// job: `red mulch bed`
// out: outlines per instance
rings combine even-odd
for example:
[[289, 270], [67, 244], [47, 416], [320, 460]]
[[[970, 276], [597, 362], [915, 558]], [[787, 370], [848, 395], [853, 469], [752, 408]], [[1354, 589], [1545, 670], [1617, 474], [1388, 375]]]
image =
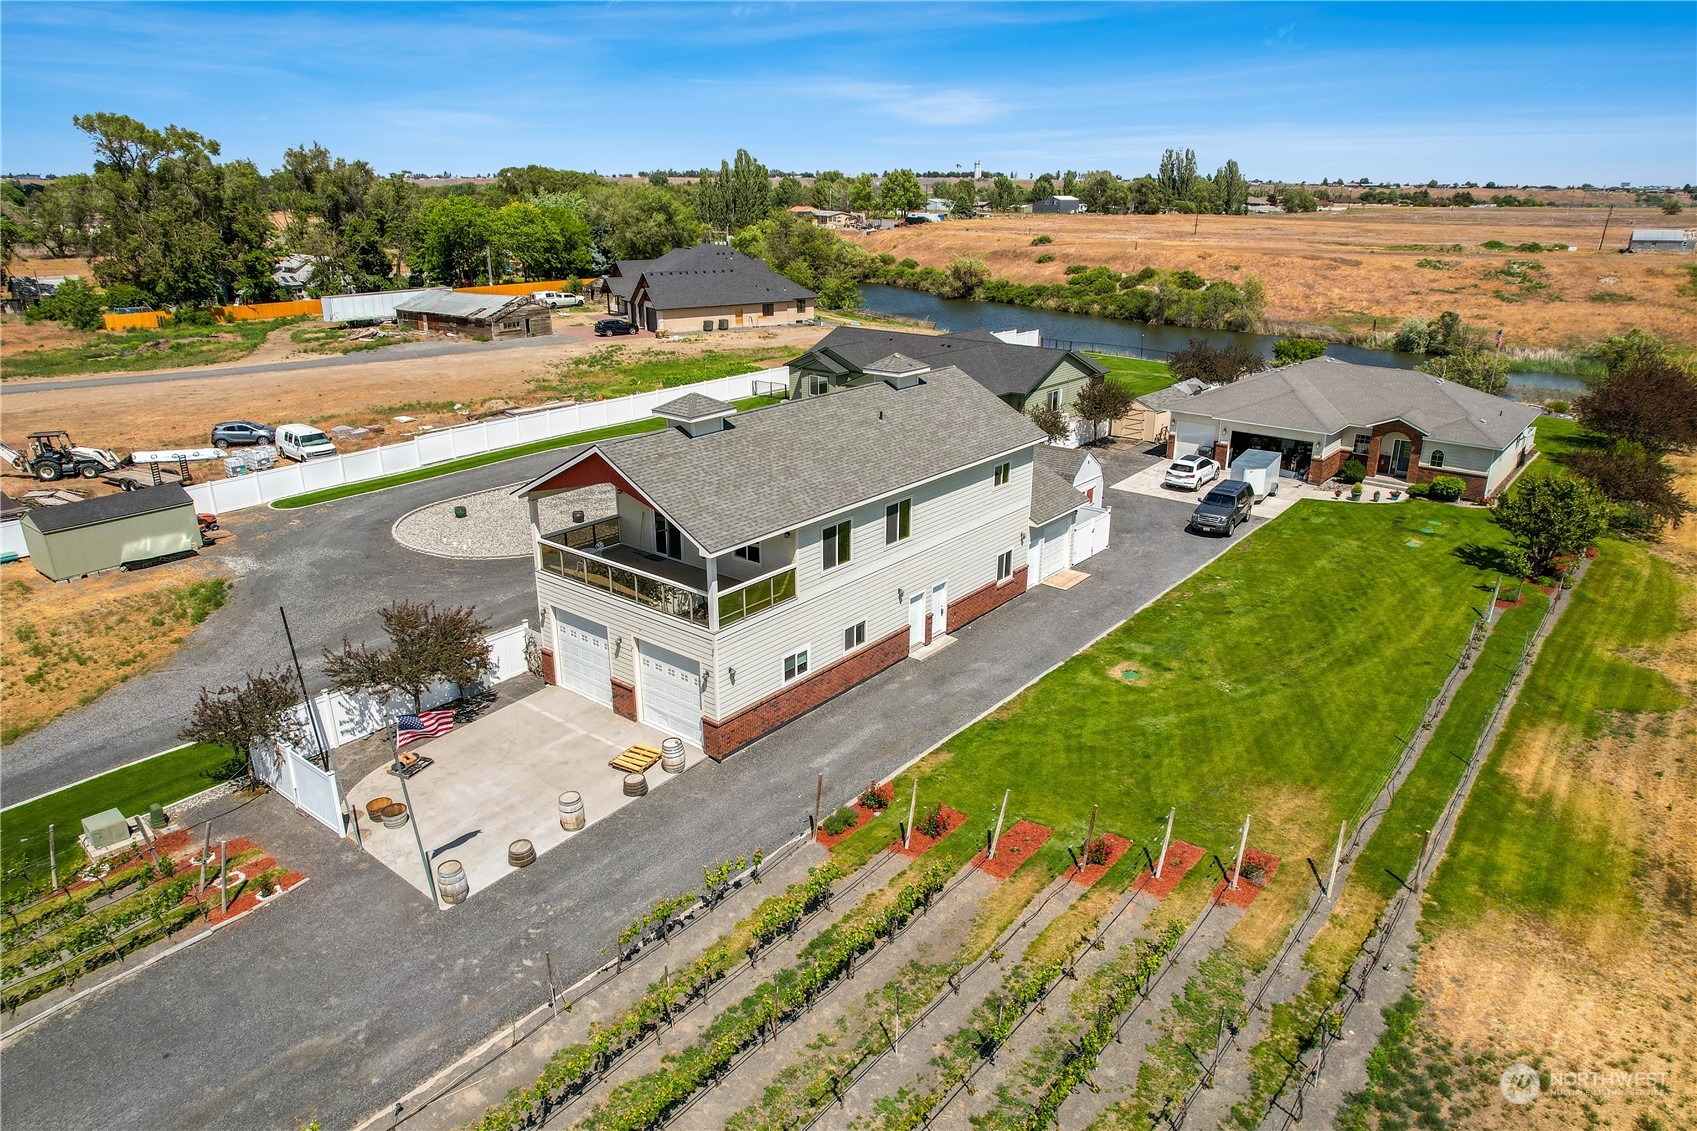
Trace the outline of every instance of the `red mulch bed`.
[[1068, 875], [1073, 882], [1089, 887], [1102, 877], [1131, 847], [1131, 842], [1113, 833], [1103, 833], [1099, 837], [1107, 846], [1107, 857], [1105, 863], [1087, 865], [1081, 869], [1074, 868]]
[[[941, 815], [946, 824], [942, 834], [934, 838], [926, 835], [915, 828], [909, 838], [909, 845], [904, 849], [898, 840], [890, 846], [893, 852], [911, 857], [919, 857], [955, 830], [968, 819], [966, 815], [945, 805], [941, 809]], [[922, 822], [924, 817], [916, 817], [916, 821]]]
[[[853, 834], [878, 815], [879, 811], [869, 807], [857, 800], [855, 804], [856, 816], [855, 824], [838, 835], [830, 835], [825, 832], [822, 824], [815, 832], [815, 837], [818, 843], [829, 849]], [[875, 790], [885, 800], [886, 810], [893, 800], [893, 783], [889, 783]]]
[[1136, 880], [1134, 887], [1140, 894], [1150, 895], [1157, 899], [1164, 899], [1206, 854], [1206, 849], [1183, 841], [1172, 841], [1168, 847], [1160, 879], [1156, 881], [1151, 870], [1145, 869]]
[[1050, 828], [1025, 820], [1020, 820], [1013, 826], [1005, 830], [997, 843], [997, 856], [993, 860], [988, 858], [988, 848], [973, 859], [973, 866], [998, 880], [1005, 880], [1051, 838], [1053, 832]]
[[1221, 880], [1216, 887], [1213, 898], [1215, 902], [1240, 908], [1247, 908], [1275, 875], [1281, 858], [1254, 848], [1247, 848], [1244, 855], [1244, 865], [1256, 864], [1264, 870], [1264, 879], [1259, 885], [1246, 877], [1240, 878], [1237, 891], [1231, 890], [1226, 880]]
[[1499, 597], [1495, 602], [1495, 608], [1500, 610], [1505, 609], [1512, 608], [1524, 603], [1525, 598], [1523, 591], [1511, 598]]

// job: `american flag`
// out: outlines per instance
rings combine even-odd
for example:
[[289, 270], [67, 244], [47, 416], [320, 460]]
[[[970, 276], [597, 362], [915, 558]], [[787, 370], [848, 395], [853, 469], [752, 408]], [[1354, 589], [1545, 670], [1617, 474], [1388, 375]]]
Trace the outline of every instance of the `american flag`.
[[445, 733], [453, 728], [456, 711], [452, 709], [425, 711], [418, 714], [403, 714], [397, 717], [397, 747], [404, 747], [415, 740]]

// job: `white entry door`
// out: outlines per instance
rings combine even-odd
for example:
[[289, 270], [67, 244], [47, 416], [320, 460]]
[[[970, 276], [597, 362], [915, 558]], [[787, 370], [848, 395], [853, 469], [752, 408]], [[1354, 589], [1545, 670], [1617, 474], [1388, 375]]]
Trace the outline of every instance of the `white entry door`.
[[559, 684], [605, 707], [612, 707], [608, 628], [556, 608], [554, 612], [556, 624], [556, 678]]
[[925, 643], [925, 611], [926, 593], [922, 590], [909, 597], [908, 603], [910, 634], [910, 649], [921, 648]]
[[700, 668], [696, 662], [652, 644], [638, 641], [638, 682], [639, 720], [697, 747], [702, 746]]
[[947, 607], [947, 590], [946, 583], [940, 583], [933, 587], [931, 596], [933, 640], [944, 635], [948, 632]]

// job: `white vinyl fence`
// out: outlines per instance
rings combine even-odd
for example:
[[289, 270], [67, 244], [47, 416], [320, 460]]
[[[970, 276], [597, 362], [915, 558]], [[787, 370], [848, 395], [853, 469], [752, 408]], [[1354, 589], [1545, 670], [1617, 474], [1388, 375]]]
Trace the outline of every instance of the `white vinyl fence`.
[[303, 493], [369, 480], [473, 455], [648, 418], [657, 406], [694, 392], [721, 400], [734, 400], [771, 392], [788, 384], [789, 368], [782, 367], [601, 401], [586, 402], [515, 417], [504, 417], [416, 435], [407, 441], [255, 473], [194, 484], [187, 488], [200, 511], [217, 514], [266, 504]]
[[[253, 759], [263, 782], [341, 836], [346, 833], [343, 804], [333, 776], [314, 765], [310, 758], [317, 745], [305, 704], [298, 704], [294, 716], [307, 736], [304, 747], [283, 744]], [[388, 727], [394, 715], [410, 710], [411, 704], [400, 700], [380, 702], [366, 695], [352, 696], [328, 690], [312, 698], [311, 709], [319, 725], [318, 732], [332, 749]], [[499, 683], [526, 671], [525, 646], [530, 634], [528, 621], [490, 634], [485, 638], [491, 646], [492, 668], [488, 683]], [[433, 686], [422, 699], [426, 710], [458, 697], [461, 689], [445, 683]]]
[[0, 554], [16, 554], [20, 559], [29, 557], [29, 550], [23, 534], [21, 520], [10, 519], [0, 523]]

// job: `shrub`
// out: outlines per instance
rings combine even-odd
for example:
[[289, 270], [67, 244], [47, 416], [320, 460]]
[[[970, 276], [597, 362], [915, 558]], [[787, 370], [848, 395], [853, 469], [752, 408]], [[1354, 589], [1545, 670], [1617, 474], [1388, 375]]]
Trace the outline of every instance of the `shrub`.
[[211, 327], [217, 325], [216, 320], [211, 312], [207, 310], [181, 310], [173, 314], [172, 320], [175, 325], [182, 326], [196, 326]]
[[1035, 262], [1041, 264], [1055, 261], [1056, 257], [1053, 253], [1045, 253], [1038, 256]]
[[888, 253], [883, 253], [878, 255], [877, 259], [881, 266], [888, 267], [894, 265], [897, 261], [895, 255]]
[[1359, 501], [1363, 494], [1364, 489], [1362, 484], [1358, 482], [1353, 485], [1350, 490], [1350, 496], [1353, 501]]
[[1108, 847], [1105, 837], [1097, 837], [1086, 843], [1084, 855], [1086, 864], [1091, 865], [1103, 865], [1107, 863], [1108, 857]]
[[1173, 281], [1183, 290], [1197, 291], [1207, 288], [1207, 282], [1202, 276], [1195, 272], [1187, 270], [1181, 270], [1173, 274]]
[[1132, 276], [1132, 280], [1135, 285], [1142, 285], [1158, 277], [1159, 273], [1158, 270], [1152, 267], [1145, 267], [1138, 272], [1135, 276]]
[[921, 817], [916, 826], [916, 831], [929, 838], [935, 839], [942, 836], [948, 829], [947, 820], [942, 811], [942, 806], [939, 802]]
[[859, 804], [875, 812], [880, 812], [887, 808], [890, 801], [874, 782], [869, 786], [868, 790], [863, 792], [859, 799]]
[[1053, 242], [1052, 237], [1046, 234], [1042, 234], [1034, 238], [1031, 242], [1031, 246], [1039, 246], [1049, 244]]
[[1429, 496], [1433, 501], [1444, 502], [1452, 502], [1461, 498], [1465, 491], [1466, 487], [1465, 481], [1458, 477], [1452, 476], [1437, 476], [1429, 484]]
[[1427, 498], [1430, 492], [1430, 485], [1425, 483], [1415, 483], [1408, 487], [1406, 492], [1409, 498], [1413, 499], [1418, 498]]
[[1064, 273], [1069, 276], [1081, 274], [1089, 270], [1089, 266], [1084, 264], [1070, 264], [1064, 269]]
[[1547, 411], [1554, 414], [1563, 415], [1567, 413], [1571, 407], [1568, 401], [1559, 399], [1546, 402], [1545, 407]]
[[1346, 461], [1339, 470], [1337, 477], [1347, 483], [1357, 485], [1363, 482], [1368, 473], [1365, 463], [1358, 459], [1353, 458]]
[[1276, 341], [1273, 348], [1273, 365], [1279, 367], [1320, 357], [1325, 353], [1325, 343], [1315, 339], [1292, 336]]
[[920, 266], [917, 261], [911, 258], [904, 258], [896, 265], [905, 270], [912, 270], [916, 269]]
[[857, 820], [857, 814], [853, 808], [845, 806], [826, 817], [821, 827], [827, 835], [834, 836], [839, 835], [854, 827]]

